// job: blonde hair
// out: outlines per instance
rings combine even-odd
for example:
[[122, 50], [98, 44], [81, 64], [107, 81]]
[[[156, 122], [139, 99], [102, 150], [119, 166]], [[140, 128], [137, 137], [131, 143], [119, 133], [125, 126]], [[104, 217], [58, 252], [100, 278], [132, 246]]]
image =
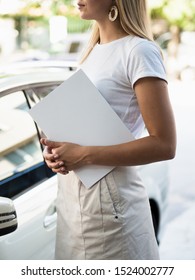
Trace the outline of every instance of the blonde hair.
[[[118, 7], [120, 23], [124, 31], [128, 34], [133, 34], [136, 36], [147, 39], [153, 42], [153, 38], [151, 29], [149, 13], [148, 14], [147, 0], [115, 0], [116, 6]], [[99, 41], [100, 40], [100, 36], [99, 29], [97, 23], [94, 23], [92, 27], [92, 31], [91, 36], [86, 49], [81, 60], [81, 63], [84, 62], [94, 47]]]

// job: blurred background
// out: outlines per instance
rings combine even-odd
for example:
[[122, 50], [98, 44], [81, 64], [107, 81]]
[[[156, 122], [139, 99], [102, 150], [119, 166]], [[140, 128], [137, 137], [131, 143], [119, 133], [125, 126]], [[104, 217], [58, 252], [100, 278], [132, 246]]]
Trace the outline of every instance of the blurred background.
[[[91, 22], [80, 19], [75, 0], [0, 0], [0, 60], [1, 66], [10, 62], [29, 60], [57, 59], [74, 60], [78, 59], [80, 53], [87, 39], [90, 30]], [[189, 0], [148, 0], [152, 21], [152, 25], [154, 37], [164, 51], [168, 74], [172, 78], [184, 79], [195, 78], [195, 56], [194, 52], [195, 42], [195, 1]]]
[[[176, 158], [169, 163], [170, 169], [170, 179], [169, 198], [167, 211], [164, 217], [164, 226], [161, 234], [160, 251], [161, 259], [195, 259], [195, 177], [194, 173], [195, 161], [195, 150], [194, 146], [195, 140], [195, 129], [193, 123], [195, 116], [195, 7], [195, 1], [191, 0], [148, 0], [151, 17], [152, 30], [156, 41], [162, 49], [168, 76], [169, 84], [170, 96], [176, 120], [178, 140], [178, 145]], [[71, 61], [76, 62], [79, 58], [83, 48], [89, 36], [90, 29], [92, 22], [81, 20], [74, 1], [68, 0], [0, 0], [0, 68], [8, 67], [13, 63], [36, 60], [46, 60]]]
[[0, 0], [0, 27], [1, 31], [0, 40], [0, 54], [1, 64], [15, 61], [53, 59], [76, 59], [76, 54], [81, 50], [83, 41], [86, 40], [87, 34], [85, 33], [89, 30], [90, 22], [80, 20], [78, 12], [72, 0]]

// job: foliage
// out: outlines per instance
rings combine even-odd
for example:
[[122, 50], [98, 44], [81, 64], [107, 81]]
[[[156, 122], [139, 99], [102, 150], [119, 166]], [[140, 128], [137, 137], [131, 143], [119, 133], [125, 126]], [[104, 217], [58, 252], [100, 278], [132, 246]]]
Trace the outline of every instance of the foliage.
[[22, 28], [19, 23], [26, 21], [35, 21], [42, 25], [48, 25], [48, 22], [51, 16], [61, 15], [66, 17], [68, 20], [68, 24], [67, 28], [69, 33], [80, 32], [84, 32], [88, 30], [91, 25], [91, 21], [84, 21], [80, 19], [79, 13], [74, 4], [72, 4], [76, 1], [70, 0], [19, 0], [24, 3], [23, 7], [15, 14], [5, 15], [2, 17], [7, 18], [14, 18], [16, 23], [16, 27], [19, 31]]
[[184, 29], [190, 31], [195, 30], [195, 1], [189, 0], [149, 0], [149, 3], [151, 11], [151, 17], [154, 19], [165, 19], [168, 21], [169, 25], [176, 25], [182, 30]]
[[[89, 28], [90, 22], [87, 23], [79, 18], [78, 10], [74, 6], [75, 0], [19, 0], [24, 3], [22, 8], [14, 15], [4, 15], [7, 17], [12, 17], [16, 18], [23, 17], [36, 20], [39, 19], [44, 21], [53, 15], [62, 15], [67, 17], [70, 30], [74, 31], [74, 26], [80, 26], [80, 30], [85, 30]], [[177, 25], [181, 30], [183, 29], [191, 31], [195, 29], [195, 0], [148, 0], [149, 5], [152, 19], [165, 19], [169, 25]]]

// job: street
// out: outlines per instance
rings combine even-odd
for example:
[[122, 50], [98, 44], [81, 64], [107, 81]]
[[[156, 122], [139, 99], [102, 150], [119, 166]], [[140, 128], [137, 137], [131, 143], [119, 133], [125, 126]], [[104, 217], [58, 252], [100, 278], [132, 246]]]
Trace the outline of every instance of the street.
[[195, 81], [186, 81], [182, 82], [176, 81], [170, 81], [169, 86], [170, 96], [175, 116], [177, 131], [177, 151], [175, 159], [170, 162], [170, 176], [171, 180], [169, 198], [169, 203], [166, 215], [166, 225], [162, 233], [160, 247], [160, 253], [161, 259], [189, 260], [195, 259], [195, 178], [195, 126], [194, 122], [195, 118]]

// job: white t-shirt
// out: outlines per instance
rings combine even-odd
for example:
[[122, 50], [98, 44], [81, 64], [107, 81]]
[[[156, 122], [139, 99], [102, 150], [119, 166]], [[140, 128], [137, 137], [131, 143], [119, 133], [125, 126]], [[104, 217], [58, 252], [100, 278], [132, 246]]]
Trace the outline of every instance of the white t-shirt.
[[136, 81], [144, 77], [157, 77], [166, 81], [166, 74], [159, 48], [153, 42], [131, 35], [122, 38], [105, 44], [97, 44], [88, 57], [81, 66], [83, 70], [117, 114], [135, 137], [139, 137], [143, 130], [144, 124], [138, 105], [136, 96], [133, 88]]

